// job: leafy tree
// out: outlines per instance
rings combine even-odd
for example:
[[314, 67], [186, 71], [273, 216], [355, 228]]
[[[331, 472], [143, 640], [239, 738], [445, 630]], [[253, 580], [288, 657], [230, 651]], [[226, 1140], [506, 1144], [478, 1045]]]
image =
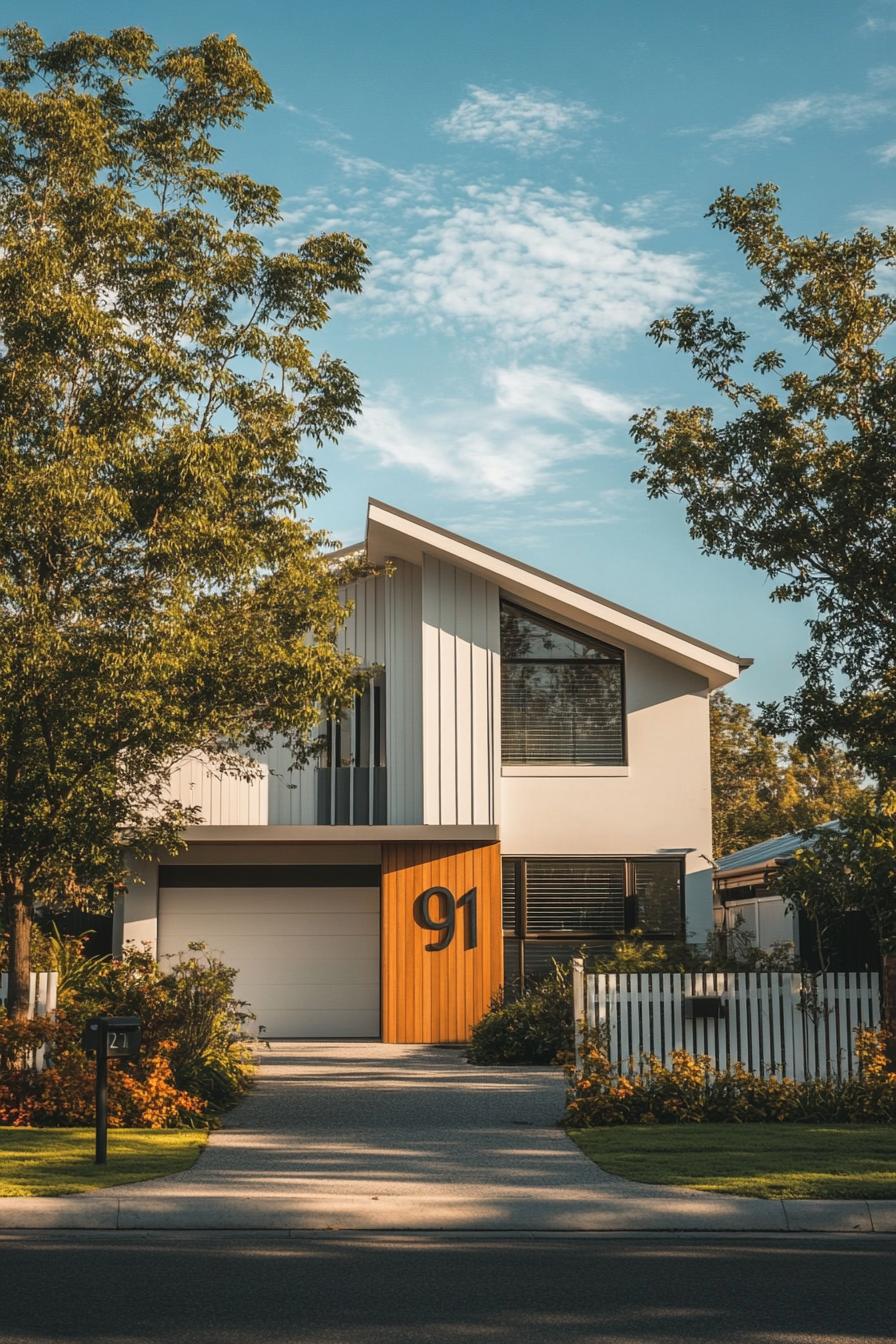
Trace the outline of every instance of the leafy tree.
[[729, 318], [684, 306], [649, 331], [658, 345], [675, 344], [714, 393], [714, 405], [665, 411], [648, 408], [634, 419], [632, 433], [645, 458], [635, 476], [653, 497], [677, 494], [684, 499], [691, 532], [706, 552], [740, 559], [775, 580], [774, 599], [812, 601], [816, 613], [808, 622], [810, 642], [795, 662], [803, 681], [796, 693], [766, 710], [765, 725], [775, 732], [793, 731], [801, 748], [810, 752], [840, 740], [861, 770], [884, 785], [896, 782], [896, 429], [896, 362], [886, 350], [896, 315], [896, 299], [879, 282], [896, 260], [896, 230], [887, 227], [879, 236], [862, 227], [850, 238], [789, 236], [780, 223], [777, 188], [761, 184], [744, 195], [725, 188], [708, 211], [714, 226], [730, 232], [764, 288], [761, 306], [778, 317], [786, 333], [781, 348], [757, 354], [753, 378], [739, 374], [748, 337]]
[[795, 744], [779, 741], [764, 731], [748, 708], [719, 690], [710, 697], [710, 715], [714, 853], [721, 856], [785, 833], [802, 832], [839, 816], [863, 791], [859, 773], [840, 749], [829, 745], [811, 754], [804, 753]]
[[278, 220], [279, 192], [240, 173], [222, 171], [216, 135], [272, 101], [268, 88], [235, 38], [211, 36], [192, 47], [161, 52], [140, 28], [123, 28], [104, 37], [78, 32], [49, 47], [34, 29], [22, 25], [5, 32], [0, 77], [0, 881], [10, 939], [10, 1012], [24, 1013], [33, 903], [100, 899], [123, 872], [123, 845], [138, 853], [174, 843], [188, 814], [165, 800], [169, 766], [189, 752], [204, 751], [225, 771], [246, 771], [245, 753], [265, 750], [276, 733], [304, 760], [319, 707], [348, 703], [360, 674], [334, 641], [342, 616], [335, 572], [303, 510], [324, 488], [324, 475], [300, 446], [338, 437], [360, 406], [356, 379], [340, 359], [313, 353], [307, 336], [325, 325], [332, 292], [358, 292], [367, 262], [362, 242], [340, 233], [313, 237], [291, 252], [268, 253], [259, 235]]
[[758, 727], [748, 706], [738, 703], [722, 692], [715, 692], [710, 699], [710, 735], [713, 825], [713, 852], [720, 857], [775, 835], [774, 802], [779, 776], [779, 754], [774, 739]]
[[776, 879], [776, 889], [790, 905], [803, 909], [817, 928], [819, 947], [824, 947], [826, 932], [837, 928], [846, 912], [858, 910], [866, 914], [884, 955], [896, 952], [896, 791], [889, 789], [877, 794], [864, 794], [842, 810], [839, 827], [818, 833], [811, 844], [798, 850], [792, 864], [783, 869]]

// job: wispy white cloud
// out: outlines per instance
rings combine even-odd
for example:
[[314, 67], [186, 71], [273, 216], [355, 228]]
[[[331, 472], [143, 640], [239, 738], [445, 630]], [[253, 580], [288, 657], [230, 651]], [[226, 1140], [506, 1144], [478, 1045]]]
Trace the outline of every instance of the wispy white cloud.
[[879, 162], [886, 164], [896, 161], [896, 140], [877, 147], [872, 152]]
[[867, 36], [885, 32], [896, 31], [896, 15], [893, 11], [892, 0], [888, 6], [885, 0], [883, 5], [876, 5], [859, 26], [858, 31]]
[[880, 231], [887, 227], [896, 226], [896, 204], [889, 206], [861, 205], [856, 207], [849, 212], [849, 218], [856, 226], [863, 226], [874, 231]]
[[368, 291], [372, 302], [432, 326], [460, 324], [516, 346], [585, 344], [642, 331], [653, 316], [676, 303], [697, 297], [701, 285], [696, 258], [684, 254], [654, 250], [646, 245], [651, 229], [607, 223], [605, 208], [583, 192], [563, 193], [524, 182], [505, 188], [468, 187], [443, 217], [421, 228], [400, 251], [381, 252]]
[[380, 466], [405, 468], [446, 486], [460, 497], [489, 501], [513, 499], [536, 492], [555, 494], [562, 490], [566, 472], [576, 463], [592, 457], [618, 455], [619, 427], [625, 424], [635, 404], [547, 365], [500, 367], [487, 376], [481, 393], [434, 403], [412, 402], [395, 387], [367, 400], [358, 423], [342, 442], [348, 447], [374, 456]]
[[[710, 141], [762, 144], [789, 142], [794, 131], [813, 125], [823, 125], [834, 131], [856, 131], [864, 128], [877, 119], [890, 113], [893, 108], [892, 99], [879, 92], [857, 93], [831, 93], [812, 94], [774, 102], [731, 126], [717, 130], [710, 135]], [[871, 83], [876, 90], [886, 89], [892, 81], [891, 70], [887, 67], [872, 73]]]
[[443, 525], [453, 531], [479, 539], [497, 549], [506, 549], [516, 554], [526, 547], [537, 548], [548, 542], [556, 545], [558, 532], [565, 536], [572, 531], [619, 523], [625, 519], [636, 497], [632, 490], [613, 488], [589, 489], [581, 497], [527, 499], [523, 508], [516, 502], [466, 504], [463, 513], [443, 518]]
[[579, 101], [562, 101], [549, 94], [530, 92], [503, 93], [469, 85], [467, 97], [446, 117], [436, 123], [436, 129], [452, 141], [491, 145], [527, 154], [549, 152], [560, 145], [578, 143], [582, 134], [603, 118], [600, 112]]

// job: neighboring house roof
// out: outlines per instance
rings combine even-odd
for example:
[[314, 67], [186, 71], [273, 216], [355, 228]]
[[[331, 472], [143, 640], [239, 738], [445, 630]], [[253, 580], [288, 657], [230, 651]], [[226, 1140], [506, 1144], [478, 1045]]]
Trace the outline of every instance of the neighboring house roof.
[[[773, 838], [728, 855], [717, 861], [715, 867], [716, 873], [723, 873], [771, 866], [780, 860], [791, 857], [800, 848], [814, 845], [814, 836], [806, 837], [803, 833], [799, 832]], [[833, 820], [815, 828], [816, 832], [824, 830], [839, 828], [839, 820]]]
[[558, 616], [605, 637], [634, 646], [687, 669], [706, 679], [712, 690], [734, 681], [752, 662], [687, 635], [561, 579], [372, 498], [368, 504], [366, 547], [369, 561], [378, 566], [390, 559], [402, 559], [421, 565], [424, 554], [438, 557], [496, 583], [503, 592], [547, 613]]

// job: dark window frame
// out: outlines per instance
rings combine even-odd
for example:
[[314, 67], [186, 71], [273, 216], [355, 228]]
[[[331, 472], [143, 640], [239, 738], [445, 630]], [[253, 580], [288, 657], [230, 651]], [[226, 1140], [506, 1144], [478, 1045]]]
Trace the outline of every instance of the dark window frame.
[[628, 744], [627, 690], [626, 665], [627, 661], [625, 649], [604, 640], [594, 634], [557, 620], [552, 616], [533, 607], [525, 606], [511, 596], [501, 593], [498, 608], [511, 607], [534, 620], [555, 628], [558, 634], [567, 635], [575, 639], [593, 642], [618, 655], [618, 658], [599, 659], [577, 658], [535, 658], [505, 656], [502, 646], [500, 654], [502, 670], [505, 663], [511, 665], [579, 666], [584, 663], [608, 663], [619, 668], [619, 686], [621, 729], [621, 749], [619, 759], [611, 762], [588, 763], [530, 760], [524, 762], [504, 760], [503, 711], [503, 693], [502, 709], [501, 764], [511, 769], [542, 768], [554, 767], [587, 770], [613, 769], [629, 765]]
[[[639, 864], [675, 864], [678, 869], [679, 895], [679, 931], [674, 934], [653, 933], [648, 930], [645, 934], [651, 941], [671, 943], [682, 940], [686, 935], [686, 868], [684, 856], [632, 855], [502, 855], [502, 945], [505, 950], [505, 964], [508, 944], [516, 943], [515, 958], [518, 962], [517, 975], [508, 982], [508, 990], [526, 983], [526, 945], [538, 944], [541, 949], [572, 943], [585, 948], [610, 947], [617, 937], [628, 936], [637, 925], [637, 896], [635, 886], [635, 866]], [[529, 932], [527, 926], [526, 866], [529, 861], [610, 862], [621, 863], [624, 867], [624, 896], [625, 928], [615, 935], [591, 935], [568, 930]], [[513, 902], [515, 921], [513, 928], [504, 926], [503, 880], [505, 863], [514, 866]]]
[[[502, 864], [513, 864], [515, 872], [514, 890], [515, 924], [512, 929], [504, 925], [502, 908], [502, 933], [505, 938], [519, 938], [523, 940], [553, 940], [590, 942], [607, 944], [617, 937], [628, 936], [637, 926], [637, 894], [635, 886], [635, 868], [637, 864], [677, 865], [679, 873], [679, 930], [673, 934], [656, 933], [645, 929], [646, 936], [655, 941], [673, 942], [681, 939], [685, 932], [685, 860], [674, 857], [660, 857], [656, 855], [562, 855], [502, 856]], [[529, 932], [527, 926], [527, 862], [597, 862], [622, 864], [624, 868], [624, 892], [625, 928], [612, 935], [579, 933], [568, 929]]]

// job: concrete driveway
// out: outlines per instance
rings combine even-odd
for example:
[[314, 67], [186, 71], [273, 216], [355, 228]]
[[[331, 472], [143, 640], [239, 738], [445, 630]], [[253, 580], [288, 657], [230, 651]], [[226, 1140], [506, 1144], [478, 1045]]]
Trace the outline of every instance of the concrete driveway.
[[0, 1200], [0, 1228], [288, 1231], [299, 1235], [314, 1232], [586, 1233], [647, 1231], [896, 1232], [896, 1201], [787, 1201], [724, 1197], [633, 1183], [603, 1172], [587, 1160], [556, 1124], [563, 1107], [563, 1075], [555, 1068], [479, 1068], [468, 1065], [461, 1050], [368, 1043], [277, 1042], [258, 1052], [259, 1075], [256, 1089], [227, 1117], [192, 1170], [169, 1178], [55, 1199], [34, 1197]]
[[[179, 1207], [179, 1225], [351, 1230], [586, 1230], [643, 1224], [645, 1200], [650, 1207], [650, 1225], [679, 1226], [707, 1202], [703, 1196], [636, 1185], [596, 1169], [558, 1127], [565, 1094], [559, 1068], [472, 1067], [461, 1049], [372, 1043], [276, 1042], [258, 1052], [259, 1076], [255, 1091], [227, 1118], [192, 1171], [151, 1183], [118, 1188], [120, 1228], [169, 1226]], [[742, 1229], [746, 1205], [757, 1205], [755, 1227], [781, 1229], [780, 1205], [758, 1200], [719, 1200], [717, 1214]]]

